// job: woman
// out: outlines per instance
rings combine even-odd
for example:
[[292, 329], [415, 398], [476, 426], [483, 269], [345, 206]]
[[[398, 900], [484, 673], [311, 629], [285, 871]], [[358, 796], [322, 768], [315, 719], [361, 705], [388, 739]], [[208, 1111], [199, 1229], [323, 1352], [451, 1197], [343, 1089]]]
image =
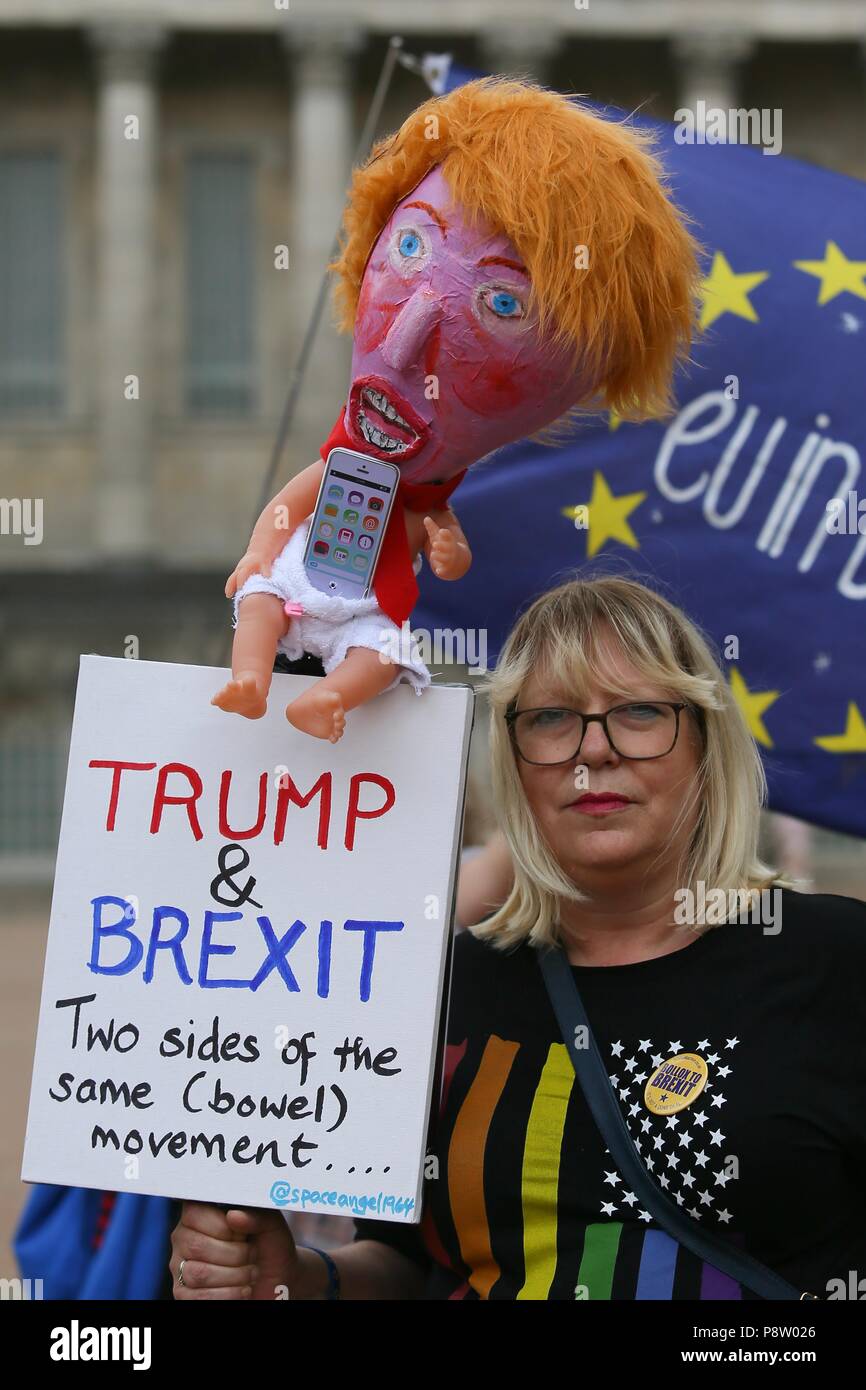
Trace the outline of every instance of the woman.
[[[706, 1299], [754, 1297], [670, 1239], [627, 1188], [588, 1112], [543, 985], [537, 952], [558, 944], [567, 954], [627, 1125], [654, 1180], [696, 1223], [753, 1255], [803, 1290], [825, 1296], [831, 1281], [866, 1268], [866, 1072], [862, 1043], [862, 981], [866, 976], [866, 906], [853, 898], [801, 895], [758, 859], [756, 847], [765, 780], [755, 744], [708, 644], [682, 612], [642, 585], [619, 577], [569, 582], [538, 598], [520, 618], [489, 681], [493, 791], [514, 864], [514, 886], [500, 909], [455, 939], [443, 1095], [430, 1150], [421, 1227], [358, 1220], [354, 1242], [331, 1252], [333, 1266], [314, 1249], [295, 1249], [280, 1215], [187, 1204], [174, 1237], [173, 1272], [186, 1260], [181, 1298], [272, 1298], [279, 1284], [295, 1299], [344, 1298], [569, 1299]], [[685, 1056], [699, 1081], [676, 1113], [662, 1113], [650, 1085], [661, 1067]]]

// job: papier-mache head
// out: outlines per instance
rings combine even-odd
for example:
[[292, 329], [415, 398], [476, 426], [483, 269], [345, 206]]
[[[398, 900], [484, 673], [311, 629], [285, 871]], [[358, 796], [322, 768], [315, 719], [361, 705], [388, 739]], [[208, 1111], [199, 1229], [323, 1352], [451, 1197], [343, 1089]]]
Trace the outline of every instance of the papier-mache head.
[[659, 417], [671, 412], [673, 369], [687, 356], [695, 321], [699, 248], [669, 194], [651, 132], [600, 117], [568, 97], [525, 81], [484, 77], [424, 103], [354, 171], [345, 213], [341, 253], [334, 263], [339, 327], [354, 335], [351, 384], [343, 423], [359, 451], [395, 462], [410, 483], [448, 478], [505, 444], [531, 435], [553, 440], [548, 427], [582, 409], [607, 409], [630, 421]]

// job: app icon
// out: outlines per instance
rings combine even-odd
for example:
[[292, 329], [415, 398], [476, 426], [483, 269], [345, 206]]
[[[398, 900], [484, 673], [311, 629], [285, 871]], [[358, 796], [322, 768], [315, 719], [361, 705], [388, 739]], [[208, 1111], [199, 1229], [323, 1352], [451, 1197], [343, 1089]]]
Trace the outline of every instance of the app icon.
[[363, 528], [367, 531], [375, 531], [379, 526], [379, 519], [369, 515], [364, 517], [363, 522]]
[[371, 497], [368, 501], [368, 507], [370, 511], [378, 512], [382, 511], [384, 504], [382, 499], [375, 497]]
[[369, 564], [369, 557], [362, 554], [356, 554], [353, 558], [352, 562], [354, 567], [359, 570], [364, 570]]
[[320, 540], [316, 540], [313, 548], [315, 553], [321, 555], [327, 555], [330, 548], [326, 542]]
[[359, 514], [356, 510], [350, 509], [344, 509], [343, 514], [343, 520], [347, 522], [353, 523], [358, 521]]
[[334, 528], [332, 524], [328, 522], [321, 522], [319, 528], [319, 533], [322, 538], [329, 538], [333, 536]]
[[364, 493], [357, 491], [350, 491], [347, 499], [350, 505], [354, 505], [356, 506], [362, 504], [364, 500]]
[[365, 534], [360, 534], [357, 543], [360, 550], [370, 550], [374, 543], [372, 536]]
[[332, 483], [329, 487], [327, 496], [334, 498], [342, 498], [344, 494], [344, 489], [340, 486]]
[[339, 541], [349, 544], [351, 543], [354, 537], [354, 532], [348, 528], [344, 527], [339, 530], [338, 537]]
[[340, 563], [345, 563], [348, 559], [348, 552], [346, 549], [339, 547], [335, 547], [333, 554], [334, 561]]
[[323, 509], [323, 513], [328, 516], [337, 517], [338, 513], [338, 508], [332, 504], [326, 504]]

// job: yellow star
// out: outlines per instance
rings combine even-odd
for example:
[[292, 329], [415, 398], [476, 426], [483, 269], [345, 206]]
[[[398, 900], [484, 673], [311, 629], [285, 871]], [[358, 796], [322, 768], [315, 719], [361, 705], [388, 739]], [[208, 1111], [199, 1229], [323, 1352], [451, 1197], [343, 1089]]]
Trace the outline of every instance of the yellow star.
[[622, 418], [615, 410], [610, 410], [608, 418], [609, 430], [612, 432], [616, 431], [620, 426], [622, 422]]
[[701, 289], [703, 304], [699, 326], [706, 328], [727, 312], [753, 322], [758, 322], [758, 316], [748, 297], [750, 292], [769, 277], [769, 272], [735, 273], [722, 252], [716, 252], [709, 275], [702, 280]]
[[773, 742], [763, 723], [762, 716], [779, 696], [780, 691], [758, 692], [751, 692], [737, 669], [731, 669], [731, 689], [744, 715], [751, 734], [759, 744], [769, 748], [773, 747]]
[[[632, 548], [639, 548], [639, 543], [626, 519], [646, 498], [647, 492], [639, 492], [616, 497], [611, 493], [601, 472], [595, 470], [592, 493], [588, 508], [588, 529], [587, 558], [591, 557], [599, 551], [608, 540], [618, 540]], [[577, 507], [563, 507], [562, 514], [574, 520], [577, 511]]]
[[866, 723], [855, 702], [848, 702], [847, 720], [845, 733], [815, 738], [814, 743], [829, 752], [866, 752]]
[[805, 273], [813, 275], [822, 280], [817, 303], [822, 305], [843, 292], [847, 292], [866, 300], [866, 284], [863, 279], [866, 274], [866, 261], [850, 261], [835, 242], [827, 240], [824, 261], [794, 261], [794, 266]]

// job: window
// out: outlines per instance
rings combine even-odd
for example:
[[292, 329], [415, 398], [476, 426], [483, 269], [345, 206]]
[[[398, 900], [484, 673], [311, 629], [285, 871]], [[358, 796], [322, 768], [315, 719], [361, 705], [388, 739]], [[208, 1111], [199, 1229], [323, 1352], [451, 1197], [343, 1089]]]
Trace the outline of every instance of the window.
[[185, 183], [186, 275], [186, 409], [191, 414], [249, 415], [254, 409], [254, 160], [245, 153], [197, 153], [187, 158]]
[[64, 329], [62, 248], [64, 243], [61, 157], [56, 152], [0, 152], [0, 417], [37, 413], [58, 416], [64, 409]]

